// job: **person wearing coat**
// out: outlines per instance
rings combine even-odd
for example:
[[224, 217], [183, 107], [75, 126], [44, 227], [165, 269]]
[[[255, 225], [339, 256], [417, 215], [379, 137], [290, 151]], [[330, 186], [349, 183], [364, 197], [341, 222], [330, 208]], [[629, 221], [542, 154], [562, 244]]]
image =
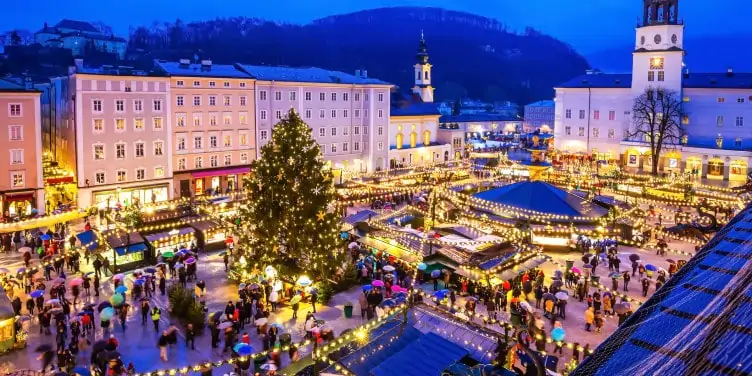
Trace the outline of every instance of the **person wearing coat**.
[[606, 295], [604, 295], [602, 301], [603, 299], [603, 309], [605, 314], [609, 316], [613, 314], [612, 309], [612, 301], [610, 296]]
[[586, 331], [590, 332], [593, 324], [594, 323], [595, 315], [594, 311], [592, 307], [589, 307], [585, 312], [585, 327]]

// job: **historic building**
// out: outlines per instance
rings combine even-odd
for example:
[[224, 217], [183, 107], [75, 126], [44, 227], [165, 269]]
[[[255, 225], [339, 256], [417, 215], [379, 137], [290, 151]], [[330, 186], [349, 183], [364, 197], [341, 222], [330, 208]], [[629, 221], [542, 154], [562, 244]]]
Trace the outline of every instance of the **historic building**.
[[524, 114], [523, 131], [529, 133], [538, 130], [544, 133], [552, 133], [553, 131], [555, 115], [555, 104], [553, 100], [543, 100], [529, 104], [524, 107]]
[[752, 74], [734, 72], [732, 68], [720, 73], [699, 73], [691, 71], [684, 63], [684, 23], [679, 17], [679, 0], [643, 0], [643, 19], [636, 29], [635, 46], [632, 58], [633, 66], [631, 74], [608, 74], [593, 70], [556, 87], [554, 132], [556, 148], [566, 152], [585, 152], [600, 160], [616, 160], [631, 170], [651, 171], [650, 149], [644, 140], [626, 139], [625, 132], [632, 124], [633, 100], [649, 88], [660, 87], [674, 91], [682, 102], [683, 115], [680, 121], [686, 133], [679, 144], [669, 146], [659, 161], [659, 171], [688, 171], [710, 179], [745, 180], [752, 155], [752, 138], [748, 129], [752, 126]]
[[4, 219], [32, 214], [35, 209], [39, 213], [45, 213], [45, 202], [43, 188], [42, 162], [41, 158], [42, 152], [40, 91], [36, 90], [30, 81], [22, 82], [0, 79], [0, 128], [4, 132], [0, 137], [4, 140], [0, 143], [4, 149], [0, 154], [0, 211]]
[[65, 48], [71, 50], [74, 56], [85, 56], [89, 49], [115, 54], [122, 60], [125, 56], [127, 41], [123, 38], [105, 34], [89, 23], [87, 22], [64, 19], [51, 28], [46, 22], [43, 28], [34, 34], [35, 42], [44, 46]]

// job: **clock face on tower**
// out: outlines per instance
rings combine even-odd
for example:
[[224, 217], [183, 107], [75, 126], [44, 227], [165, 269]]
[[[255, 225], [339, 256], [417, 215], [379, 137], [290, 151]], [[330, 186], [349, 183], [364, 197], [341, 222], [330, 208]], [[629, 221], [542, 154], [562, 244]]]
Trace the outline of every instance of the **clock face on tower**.
[[641, 36], [640, 43], [642, 45], [644, 45], [646, 41], [646, 40], [645, 36]]
[[660, 34], [656, 34], [654, 38], [655, 45], [656, 44], [660, 44], [662, 39]]
[[678, 38], [676, 34], [673, 34], [671, 38], [672, 43], [675, 44], [677, 43], [678, 39]]

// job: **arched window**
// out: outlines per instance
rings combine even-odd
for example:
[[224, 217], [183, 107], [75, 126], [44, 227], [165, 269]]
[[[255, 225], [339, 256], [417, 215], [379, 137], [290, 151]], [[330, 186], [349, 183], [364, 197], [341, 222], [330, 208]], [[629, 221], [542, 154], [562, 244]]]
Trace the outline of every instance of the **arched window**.
[[422, 72], [418, 71], [416, 73], [416, 80], [420, 80], [421, 78], [421, 73]]
[[431, 133], [429, 130], [425, 130], [423, 134], [423, 144], [426, 146], [430, 145], [431, 141]]
[[427, 80], [429, 79], [429, 73], [430, 72], [426, 71], [424, 73], [424, 79]]
[[445, 151], [444, 154], [444, 161], [448, 161], [449, 159], [449, 151]]
[[401, 149], [403, 146], [403, 134], [404, 133], [400, 132], [396, 135], [396, 147], [397, 149]]
[[417, 134], [416, 132], [412, 132], [410, 135], [410, 146], [411, 148], [415, 148], [417, 144]]

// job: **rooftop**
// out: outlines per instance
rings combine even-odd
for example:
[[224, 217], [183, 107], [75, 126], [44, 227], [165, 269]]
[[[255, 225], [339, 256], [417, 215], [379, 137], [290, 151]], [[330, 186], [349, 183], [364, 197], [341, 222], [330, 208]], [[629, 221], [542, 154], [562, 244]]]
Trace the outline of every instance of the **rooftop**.
[[171, 76], [207, 77], [230, 78], [243, 78], [250, 79], [252, 78], [248, 74], [241, 70], [236, 65], [216, 64], [212, 63], [210, 67], [203, 68], [201, 63], [180, 64], [180, 62], [170, 62], [162, 60], [156, 60], [155, 65], [167, 74]]
[[417, 94], [413, 93], [404, 93], [396, 90], [391, 93], [391, 104], [392, 106], [390, 116], [394, 117], [407, 116], [439, 116], [440, 114], [438, 109], [439, 103], [430, 102], [428, 103], [423, 102], [421, 97]]
[[[734, 72], [728, 73], [691, 73], [683, 75], [682, 88], [710, 88], [733, 89], [752, 89], [752, 73], [738, 73]], [[616, 74], [594, 73], [581, 75], [561, 84], [556, 86], [556, 88], [631, 88], [632, 74]]]
[[445, 115], [440, 117], [439, 121], [442, 123], [450, 123], [454, 122], [458, 123], [465, 122], [476, 122], [495, 121], [504, 122], [521, 121], [519, 118], [513, 117], [501, 114], [487, 113], [482, 113], [478, 114], [452, 115]]
[[0, 92], [31, 92], [38, 91], [35, 89], [27, 90], [24, 84], [23, 86], [23, 81], [19, 79], [17, 83], [15, 79], [0, 79]]
[[524, 107], [554, 107], [556, 103], [552, 100], [541, 100], [527, 105]]
[[748, 206], [730, 222], [659, 290], [649, 299], [615, 332], [605, 341], [570, 375], [631, 375], [635, 374], [686, 375], [752, 375], [752, 353], [746, 350], [752, 346], [752, 269], [752, 207]]
[[607, 211], [599, 206], [592, 205], [589, 201], [547, 183], [538, 181], [529, 182], [523, 181], [477, 193], [473, 196], [481, 199], [504, 205], [526, 210], [530, 210], [555, 215], [561, 215], [573, 217], [600, 217], [607, 214]]
[[340, 71], [336, 71], [313, 67], [296, 67], [262, 66], [255, 65], [236, 64], [236, 67], [250, 75], [257, 80], [270, 81], [297, 82], [340, 84], [367, 84], [390, 85], [389, 83], [373, 78], [363, 77], [345, 73]]
[[77, 30], [85, 32], [100, 33], [98, 29], [88, 22], [67, 19], [63, 19], [54, 26], [57, 28], [64, 28]]

